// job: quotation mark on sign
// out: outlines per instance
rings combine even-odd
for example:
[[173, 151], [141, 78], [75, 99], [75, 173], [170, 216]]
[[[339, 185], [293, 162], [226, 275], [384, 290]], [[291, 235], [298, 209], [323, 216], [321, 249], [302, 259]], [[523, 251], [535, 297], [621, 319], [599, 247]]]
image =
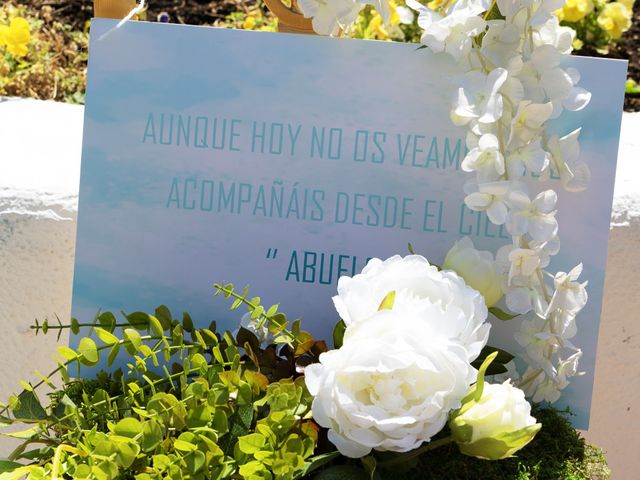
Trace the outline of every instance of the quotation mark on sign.
[[275, 249], [269, 248], [267, 252], [266, 258], [269, 259], [275, 259], [278, 251], [278, 250], [276, 247]]

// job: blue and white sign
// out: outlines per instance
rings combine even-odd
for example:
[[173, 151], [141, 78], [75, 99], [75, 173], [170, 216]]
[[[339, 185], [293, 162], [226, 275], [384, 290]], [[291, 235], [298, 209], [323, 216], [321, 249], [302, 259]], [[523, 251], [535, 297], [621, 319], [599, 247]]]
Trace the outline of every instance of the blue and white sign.
[[[212, 298], [214, 281], [246, 285], [267, 304], [278, 302], [290, 318], [303, 317], [305, 328], [319, 338], [329, 338], [337, 317], [331, 299], [339, 276], [357, 274], [369, 258], [407, 253], [407, 244], [438, 264], [456, 239], [469, 235], [478, 247], [495, 251], [510, 240], [505, 231], [464, 206], [462, 185], [470, 177], [459, 168], [465, 154], [464, 131], [450, 124], [449, 115], [456, 66], [413, 45], [133, 22], [105, 35], [116, 22], [97, 18], [92, 24], [88, 90], [86, 105], [72, 316], [88, 321], [100, 310], [149, 311], [164, 303], [174, 312], [188, 311], [201, 326], [215, 319], [221, 328], [236, 329], [239, 314], [229, 313], [227, 301]], [[577, 413], [576, 426], [587, 427], [591, 397], [626, 67], [622, 61], [570, 57], [566, 62], [580, 69], [582, 86], [593, 93], [592, 103], [584, 111], [564, 114], [555, 126], [562, 135], [581, 125], [582, 157], [593, 171], [591, 187], [583, 193], [560, 193], [558, 214], [562, 252], [554, 258], [554, 269], [567, 271], [581, 261], [585, 268], [582, 278], [589, 280], [589, 303], [579, 318], [579, 334], [573, 341], [585, 351], [581, 367], [587, 374], [574, 380], [562, 400]], [[521, 349], [512, 338], [517, 325], [495, 321], [491, 342], [517, 353]]]

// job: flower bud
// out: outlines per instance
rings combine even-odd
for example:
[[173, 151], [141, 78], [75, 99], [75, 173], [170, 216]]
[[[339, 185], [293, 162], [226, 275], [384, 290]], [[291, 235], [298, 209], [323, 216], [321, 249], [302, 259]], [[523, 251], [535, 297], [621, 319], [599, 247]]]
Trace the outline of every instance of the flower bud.
[[480, 387], [480, 395], [477, 395], [478, 386], [474, 387], [476, 391], [466, 397], [461, 408], [451, 414], [449, 424], [453, 437], [463, 454], [489, 460], [497, 460], [510, 457], [530, 442], [541, 428], [541, 424], [537, 423], [535, 418], [530, 415], [531, 407], [525, 398], [523, 391], [515, 387], [508, 380], [502, 384], [485, 384]]
[[446, 270], [452, 270], [462, 277], [469, 286], [476, 290], [484, 297], [487, 307], [493, 306], [502, 298], [503, 294], [500, 276], [496, 268], [493, 256], [490, 252], [476, 250], [470, 238], [464, 237], [460, 241], [456, 242], [447, 254], [443, 264], [442, 268]]

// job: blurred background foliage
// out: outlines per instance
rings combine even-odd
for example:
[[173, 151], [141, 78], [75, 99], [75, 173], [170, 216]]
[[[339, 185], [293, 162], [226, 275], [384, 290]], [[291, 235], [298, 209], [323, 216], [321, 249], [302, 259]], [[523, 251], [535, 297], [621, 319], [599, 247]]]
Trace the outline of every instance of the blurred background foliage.
[[[0, 96], [29, 97], [84, 104], [89, 25], [92, 14], [92, 3], [85, 0], [9, 0], [0, 5]], [[640, 10], [633, 0], [568, 0], [563, 8], [556, 12], [562, 23], [576, 30], [575, 54], [628, 59], [630, 63], [625, 110], [640, 111], [640, 36]], [[260, 0], [177, 1], [173, 0], [149, 0], [141, 19], [154, 22], [181, 23], [263, 31], [277, 31], [277, 20]], [[416, 16], [401, 0], [390, 0], [391, 14], [389, 21], [385, 23], [380, 15], [370, 7], [364, 9], [348, 36], [355, 38], [385, 41], [420, 42], [420, 33]], [[28, 42], [15, 42], [6, 40], [24, 39], [24, 24], [28, 25]], [[437, 9], [439, 0], [432, 0], [427, 6]]]

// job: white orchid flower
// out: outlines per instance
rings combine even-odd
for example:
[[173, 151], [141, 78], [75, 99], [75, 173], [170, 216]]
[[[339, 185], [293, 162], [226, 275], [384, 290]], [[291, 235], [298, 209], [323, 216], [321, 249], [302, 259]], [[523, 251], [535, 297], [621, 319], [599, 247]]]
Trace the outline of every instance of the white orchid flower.
[[516, 190], [511, 192], [508, 199], [511, 208], [507, 223], [507, 229], [511, 235], [515, 236], [529, 234], [534, 240], [543, 241], [549, 240], [557, 234], [558, 224], [555, 215], [555, 208], [557, 200], [557, 194], [552, 190], [547, 190], [540, 193], [532, 201], [525, 192]]
[[523, 10], [532, 6], [535, 2], [535, 0], [497, 0], [497, 4], [502, 15], [509, 20], [513, 19], [517, 14]]
[[510, 137], [508, 142], [510, 145], [515, 144], [526, 144], [541, 134], [544, 124], [550, 117], [553, 112], [553, 107], [551, 103], [534, 103], [530, 100], [522, 100], [519, 104], [515, 115], [511, 125]]
[[567, 273], [563, 272], [559, 272], [555, 275], [554, 280], [555, 291], [549, 305], [549, 311], [559, 309], [567, 311], [574, 314], [580, 311], [587, 304], [588, 296], [586, 289], [588, 282], [579, 283], [577, 280], [584, 269], [581, 263]]
[[532, 34], [534, 46], [551, 45], [558, 49], [561, 54], [566, 55], [570, 54], [573, 49], [573, 42], [576, 32], [569, 27], [564, 27], [560, 26], [557, 15], [551, 15], [544, 23], [534, 28]]
[[510, 178], [515, 178], [523, 176], [528, 172], [539, 174], [547, 169], [550, 163], [550, 155], [542, 147], [540, 139], [535, 139], [529, 143], [512, 151], [507, 154], [507, 170]]
[[575, 74], [575, 69], [563, 70], [560, 66], [561, 54], [556, 47], [549, 45], [542, 45], [534, 50], [529, 60], [524, 64], [519, 76], [525, 89], [525, 95], [535, 103], [551, 102], [553, 106], [552, 118], [559, 116], [563, 109], [574, 111], [580, 110], [588, 104], [591, 98], [590, 93], [576, 85], [580, 76]]
[[354, 22], [363, 6], [363, 4], [357, 3], [352, 0], [299, 0], [298, 5], [305, 18], [312, 18], [312, 26], [315, 32], [321, 35], [335, 35], [344, 27]]
[[522, 41], [522, 31], [512, 24], [508, 23], [503, 20], [493, 20], [488, 22], [488, 29], [482, 41], [482, 46], [480, 50], [483, 56], [493, 63], [494, 67], [501, 67], [508, 68], [509, 63], [513, 57], [515, 52], [519, 49]]
[[479, 10], [481, 2], [467, 2], [449, 10], [444, 16], [426, 7], [415, 0], [407, 0], [406, 5], [418, 12], [418, 24], [424, 31], [420, 42], [426, 45], [435, 53], [445, 52], [458, 61], [470, 54], [473, 38], [483, 32], [487, 24], [478, 14], [483, 10]]
[[545, 351], [548, 341], [539, 334], [545, 330], [546, 320], [536, 316], [521, 323], [520, 330], [513, 335], [515, 339], [526, 351], [530, 358], [537, 362], [542, 362], [545, 355]]
[[546, 268], [550, 263], [551, 257], [557, 255], [560, 250], [560, 240], [557, 235], [546, 241], [531, 240], [529, 243], [529, 248], [533, 249], [537, 253], [540, 258], [540, 268]]
[[493, 123], [501, 118], [503, 111], [503, 99], [499, 91], [509, 75], [505, 68], [496, 68], [488, 74], [476, 70], [469, 72], [463, 77], [454, 102], [454, 107], [451, 117], [453, 122], [458, 125], [465, 125], [474, 120], [483, 123]]
[[590, 170], [586, 163], [579, 161], [580, 151], [580, 147], [578, 138], [582, 129], [577, 129], [567, 135], [560, 137], [553, 135], [547, 142], [547, 148], [550, 154], [551, 164], [560, 177], [563, 185], [567, 191], [576, 192], [585, 190], [590, 182], [591, 176]]
[[479, 181], [484, 182], [497, 181], [505, 172], [505, 161], [500, 149], [498, 138], [492, 134], [485, 134], [480, 137], [477, 147], [471, 150], [464, 159], [461, 165], [462, 170], [468, 172], [477, 172]]
[[464, 200], [465, 205], [471, 210], [476, 211], [485, 211], [491, 222], [497, 225], [502, 225], [507, 221], [508, 209], [506, 202], [506, 198], [512, 185], [507, 181], [503, 181], [491, 182], [479, 184], [474, 181], [465, 183], [465, 192], [467, 195]]

